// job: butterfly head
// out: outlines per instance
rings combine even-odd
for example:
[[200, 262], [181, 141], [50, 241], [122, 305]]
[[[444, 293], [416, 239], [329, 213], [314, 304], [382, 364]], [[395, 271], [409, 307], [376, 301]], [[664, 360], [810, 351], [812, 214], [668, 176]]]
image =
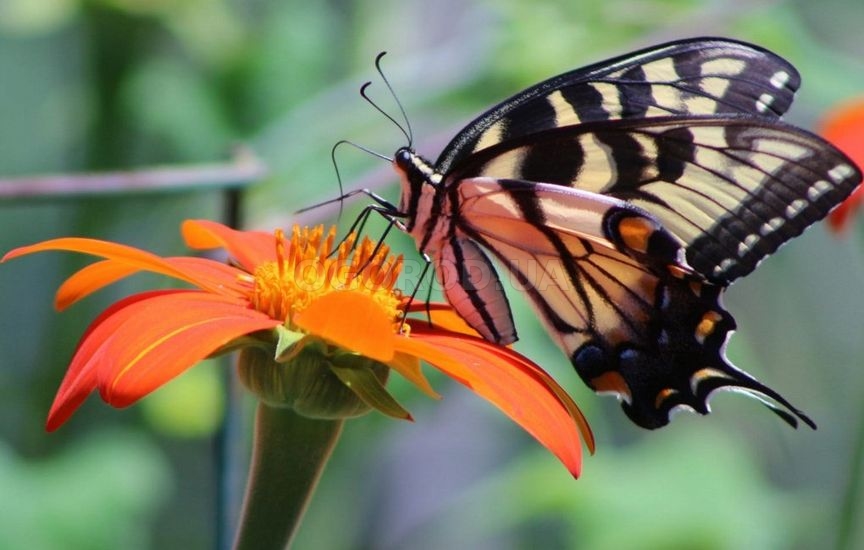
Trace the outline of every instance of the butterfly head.
[[419, 186], [425, 183], [436, 186], [440, 183], [441, 177], [432, 164], [428, 161], [419, 155], [409, 147], [400, 147], [393, 156], [393, 163], [395, 170], [413, 185]]

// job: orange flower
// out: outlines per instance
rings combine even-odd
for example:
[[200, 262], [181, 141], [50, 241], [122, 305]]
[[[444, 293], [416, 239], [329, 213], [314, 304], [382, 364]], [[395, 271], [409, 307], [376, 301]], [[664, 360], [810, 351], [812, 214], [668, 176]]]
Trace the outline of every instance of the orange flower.
[[[317, 353], [341, 382], [369, 405], [393, 416], [410, 417], [373, 377], [366, 376], [355, 360], [359, 358], [394, 369], [427, 394], [437, 396], [422, 373], [419, 360], [423, 360], [490, 401], [555, 454], [576, 477], [581, 467], [580, 432], [593, 453], [593, 440], [586, 421], [571, 398], [539, 366], [510, 349], [491, 344], [475, 335], [446, 305], [433, 304], [425, 317], [403, 323], [407, 302], [394, 287], [403, 260], [365, 238], [356, 248], [353, 234], [334, 250], [335, 227], [325, 235], [322, 227], [294, 230], [289, 241], [278, 230], [275, 234], [235, 230], [211, 221], [186, 221], [181, 229], [188, 245], [196, 249], [225, 248], [233, 260], [232, 265], [194, 257], [162, 257], [121, 244], [82, 238], [59, 238], [16, 249], [5, 255], [2, 261], [45, 250], [75, 251], [104, 258], [72, 275], [58, 290], [54, 305], [61, 310], [110, 283], [140, 271], [160, 273], [193, 285], [192, 289], [157, 290], [129, 296], [108, 308], [87, 328], [51, 407], [46, 426], [52, 432], [65, 422], [95, 388], [104, 400], [114, 407], [125, 407], [137, 401], [206, 357], [238, 349], [259, 353], [265, 349], [271, 369], [289, 370], [308, 349]], [[259, 362], [246, 370], [260, 375]]]
[[[829, 113], [821, 124], [820, 133], [847, 155], [859, 166], [864, 166], [864, 99], [858, 99], [840, 105]], [[829, 227], [837, 232], [844, 231], [850, 222], [851, 216], [860, 206], [864, 198], [864, 185], [861, 185], [843, 202], [829, 214], [828, 221]]]

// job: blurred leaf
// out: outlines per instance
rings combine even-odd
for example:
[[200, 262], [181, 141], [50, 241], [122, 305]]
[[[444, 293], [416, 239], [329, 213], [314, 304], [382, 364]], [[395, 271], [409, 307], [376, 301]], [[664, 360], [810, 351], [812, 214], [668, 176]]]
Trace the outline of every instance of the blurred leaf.
[[54, 31], [58, 27], [69, 22], [75, 16], [80, 0], [1, 0], [0, 5], [0, 30], [5, 30], [13, 33], [28, 34], [44, 33]]
[[[407, 547], [442, 548], [452, 545], [471, 548], [489, 540], [516, 540], [532, 522], [544, 517], [547, 534], [557, 547], [587, 549], [689, 549], [788, 548], [810, 526], [798, 521], [798, 512], [787, 496], [774, 492], [745, 449], [742, 453], [741, 442], [699, 420], [701, 429], [680, 429], [644, 437], [639, 443], [620, 450], [599, 445], [597, 454], [586, 462], [582, 479], [570, 480], [544, 453], [528, 453], [515, 464], [466, 489], [439, 517], [429, 518], [400, 543]], [[449, 525], [445, 531], [433, 526]], [[470, 512], [482, 508], [483, 515]]]
[[225, 398], [222, 383], [223, 369], [227, 368], [225, 359], [213, 359], [203, 361], [194, 368], [188, 370], [140, 402], [140, 409], [146, 420], [158, 431], [168, 436], [187, 438], [200, 438], [212, 435], [218, 427], [224, 414]]
[[51, 458], [33, 462], [26, 460], [4, 445], [0, 445], [0, 485], [3, 489], [0, 505], [0, 548], [45, 548], [84, 549], [149, 548], [150, 525], [159, 506], [165, 502], [170, 490], [168, 468], [164, 458], [154, 445], [141, 436], [129, 431], [103, 431], [78, 441], [66, 451]]
[[224, 108], [211, 84], [191, 67], [175, 60], [162, 59], [146, 62], [139, 66], [123, 88], [123, 103], [135, 130], [141, 133], [144, 139], [142, 146], [154, 149], [143, 158], [160, 158], [168, 160], [210, 160], [224, 156], [235, 139]]

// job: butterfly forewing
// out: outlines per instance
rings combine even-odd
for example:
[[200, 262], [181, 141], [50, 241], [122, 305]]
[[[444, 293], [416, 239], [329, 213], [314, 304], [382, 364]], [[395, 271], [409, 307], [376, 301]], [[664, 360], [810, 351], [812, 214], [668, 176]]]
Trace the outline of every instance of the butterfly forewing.
[[548, 129], [588, 122], [650, 116], [731, 114], [746, 113], [777, 119], [787, 110], [800, 83], [798, 72], [785, 60], [759, 47], [730, 40], [717, 38], [687, 40], [660, 45], [564, 74], [538, 84], [494, 107], [472, 122], [456, 136], [441, 154], [435, 166], [446, 173], [471, 154], [501, 142], [539, 133]]

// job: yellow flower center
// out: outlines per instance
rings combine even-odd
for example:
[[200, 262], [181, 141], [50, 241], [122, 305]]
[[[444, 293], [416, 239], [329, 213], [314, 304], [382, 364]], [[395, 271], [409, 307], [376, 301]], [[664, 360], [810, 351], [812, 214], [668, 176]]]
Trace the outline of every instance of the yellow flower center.
[[[356, 234], [352, 233], [340, 243], [334, 255], [336, 228], [331, 227], [325, 238], [323, 224], [313, 228], [293, 226], [290, 242], [286, 243], [282, 230], [275, 231], [277, 261], [263, 263], [255, 269], [252, 302], [255, 308], [273, 318], [284, 320], [286, 328], [293, 329], [292, 318], [315, 300], [329, 293], [345, 291], [362, 293], [371, 297], [395, 323], [401, 319], [402, 293], [394, 285], [401, 271], [403, 258], [389, 254], [390, 248], [384, 244], [377, 245], [366, 237], [356, 247]], [[342, 311], [333, 314], [348, 315], [352, 312]]]

